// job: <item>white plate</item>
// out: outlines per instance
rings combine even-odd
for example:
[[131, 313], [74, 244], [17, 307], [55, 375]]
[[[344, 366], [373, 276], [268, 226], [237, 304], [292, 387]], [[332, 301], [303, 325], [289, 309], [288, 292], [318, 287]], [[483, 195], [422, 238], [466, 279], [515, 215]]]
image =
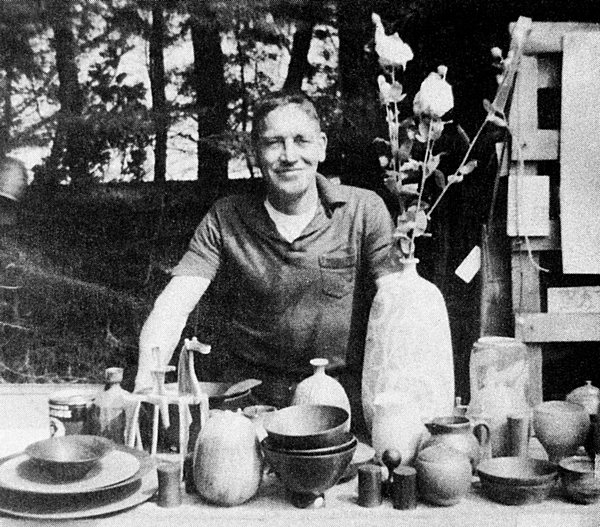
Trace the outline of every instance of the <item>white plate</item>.
[[92, 494], [80, 494], [68, 496], [52, 496], [40, 494], [32, 494], [0, 489], [0, 512], [14, 516], [25, 518], [45, 520], [61, 520], [85, 518], [108, 514], [124, 510], [140, 504], [150, 499], [158, 489], [158, 484], [156, 470], [150, 470], [140, 478], [135, 480], [123, 487], [97, 491]]
[[27, 455], [23, 454], [10, 458], [0, 465], [0, 488], [8, 490], [41, 494], [66, 494], [70, 495], [96, 491], [103, 488], [113, 486], [130, 478], [136, 474], [140, 468], [140, 462], [133, 454], [120, 450], [113, 450], [101, 459], [98, 464], [82, 479], [70, 482], [56, 482], [43, 472]]

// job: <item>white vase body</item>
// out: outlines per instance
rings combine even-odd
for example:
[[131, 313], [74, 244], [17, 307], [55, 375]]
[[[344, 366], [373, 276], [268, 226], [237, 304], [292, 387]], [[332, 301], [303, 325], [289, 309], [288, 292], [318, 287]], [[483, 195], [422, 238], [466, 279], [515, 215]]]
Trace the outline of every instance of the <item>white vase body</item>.
[[372, 430], [375, 398], [381, 393], [395, 391], [406, 393], [415, 401], [415, 407], [422, 419], [427, 422], [436, 417], [452, 415], [454, 403], [454, 372], [451, 337], [446, 305], [439, 289], [432, 283], [419, 276], [416, 269], [417, 259], [400, 263], [400, 271], [387, 276], [380, 285], [373, 301], [368, 325], [362, 376], [362, 403], [366, 425]]
[[314, 358], [310, 362], [314, 369], [314, 374], [300, 382], [295, 389], [291, 405], [312, 404], [316, 404], [340, 407], [347, 411], [350, 417], [348, 421], [348, 429], [350, 428], [351, 414], [350, 402], [346, 392], [342, 385], [334, 378], [326, 374], [325, 368], [328, 364], [328, 360], [323, 358]]
[[401, 464], [406, 465], [412, 464], [427, 433], [419, 413], [416, 407], [416, 400], [408, 393], [396, 391], [389, 391], [377, 395], [374, 402], [374, 411], [372, 431], [372, 445], [376, 452], [376, 459], [381, 460], [384, 451], [390, 449], [397, 450], [401, 456]]

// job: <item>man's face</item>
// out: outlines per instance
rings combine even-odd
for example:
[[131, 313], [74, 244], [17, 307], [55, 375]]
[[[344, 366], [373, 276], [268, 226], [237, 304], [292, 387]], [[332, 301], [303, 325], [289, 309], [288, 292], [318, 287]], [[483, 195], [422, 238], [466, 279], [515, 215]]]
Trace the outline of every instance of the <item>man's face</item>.
[[315, 183], [318, 164], [325, 159], [327, 140], [325, 134], [320, 131], [319, 124], [310, 117], [297, 105], [289, 105], [275, 109], [266, 116], [262, 124], [257, 147], [258, 162], [268, 187], [268, 193], [289, 202], [298, 201]]

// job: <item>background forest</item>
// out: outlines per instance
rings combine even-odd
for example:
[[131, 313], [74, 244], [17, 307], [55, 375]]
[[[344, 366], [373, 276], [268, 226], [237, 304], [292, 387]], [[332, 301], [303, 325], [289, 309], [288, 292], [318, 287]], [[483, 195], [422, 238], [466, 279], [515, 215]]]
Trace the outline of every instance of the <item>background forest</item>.
[[[139, 328], [201, 216], [217, 197], [261, 185], [249, 152], [248, 136], [253, 104], [263, 93], [284, 87], [301, 88], [314, 97], [323, 115], [330, 148], [321, 172], [347, 183], [383, 191], [373, 138], [384, 134], [385, 123], [377, 95], [378, 60], [373, 50], [372, 12], [380, 13], [389, 34], [397, 31], [415, 52], [403, 80], [406, 92], [414, 95], [424, 77], [443, 63], [456, 98], [452, 118], [472, 137], [486, 115], [481, 101], [494, 98], [496, 82], [490, 49], [494, 46], [507, 50], [510, 39], [508, 24], [523, 15], [538, 20], [592, 20], [593, 0], [577, 0], [566, 7], [550, 0], [254, 0], [0, 0], [0, 141], [5, 153], [24, 162], [31, 181], [17, 208], [17, 223], [1, 226], [2, 283], [20, 287], [4, 291], [0, 332], [0, 382], [70, 382], [100, 379], [106, 366], [134, 366]], [[480, 239], [481, 225], [487, 220], [496, 170], [492, 138], [473, 154], [484, 162], [446, 197], [433, 222], [434, 238], [423, 240], [416, 253], [422, 260], [421, 274], [441, 287], [450, 311], [459, 394], [468, 395], [468, 354], [479, 333], [479, 280], [464, 285], [453, 274], [456, 267]], [[191, 318], [186, 336], [202, 333], [208, 309], [202, 305]], [[3, 208], [16, 207], [6, 200]]]

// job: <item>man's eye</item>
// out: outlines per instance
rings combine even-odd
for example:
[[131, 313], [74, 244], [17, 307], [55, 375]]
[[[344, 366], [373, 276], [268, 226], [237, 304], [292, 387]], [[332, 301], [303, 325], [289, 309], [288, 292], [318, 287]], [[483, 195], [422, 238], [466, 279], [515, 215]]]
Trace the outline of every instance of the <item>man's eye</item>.
[[312, 142], [310, 138], [301, 136], [299, 136], [295, 138], [295, 143], [299, 145], [307, 145], [311, 143]]

